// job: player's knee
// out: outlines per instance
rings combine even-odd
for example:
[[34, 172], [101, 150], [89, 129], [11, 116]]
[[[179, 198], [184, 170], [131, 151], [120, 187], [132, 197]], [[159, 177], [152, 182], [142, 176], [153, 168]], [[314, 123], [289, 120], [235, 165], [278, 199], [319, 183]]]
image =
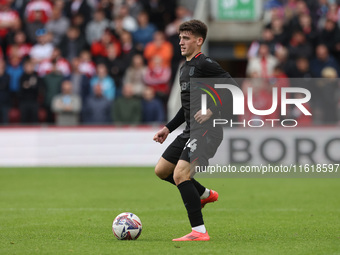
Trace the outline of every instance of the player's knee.
[[160, 179], [164, 179], [168, 177], [166, 171], [165, 172], [164, 167], [160, 166], [160, 164], [157, 164], [155, 167], [155, 173]]
[[188, 172], [184, 170], [186, 169], [176, 168], [174, 172], [174, 178], [173, 176], [176, 185], [178, 186], [181, 183], [185, 181], [190, 180], [190, 174], [186, 173]]

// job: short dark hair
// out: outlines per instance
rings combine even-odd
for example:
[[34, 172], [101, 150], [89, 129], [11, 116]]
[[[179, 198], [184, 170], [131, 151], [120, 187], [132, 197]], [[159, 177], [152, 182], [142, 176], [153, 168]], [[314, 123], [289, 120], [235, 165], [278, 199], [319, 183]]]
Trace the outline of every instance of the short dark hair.
[[208, 28], [207, 27], [203, 22], [199, 20], [194, 19], [185, 22], [181, 24], [179, 28], [179, 32], [183, 32], [186, 31], [192, 33], [193, 35], [202, 37], [204, 42], [206, 38]]

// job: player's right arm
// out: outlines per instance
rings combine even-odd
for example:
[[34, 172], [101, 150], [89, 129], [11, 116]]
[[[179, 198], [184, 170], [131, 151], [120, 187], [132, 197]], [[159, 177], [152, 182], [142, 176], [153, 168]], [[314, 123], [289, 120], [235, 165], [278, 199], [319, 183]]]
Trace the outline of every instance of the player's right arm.
[[184, 110], [182, 106], [174, 118], [159, 131], [156, 133], [153, 139], [153, 140], [162, 144], [166, 139], [169, 133], [178, 128], [179, 126], [185, 122]]

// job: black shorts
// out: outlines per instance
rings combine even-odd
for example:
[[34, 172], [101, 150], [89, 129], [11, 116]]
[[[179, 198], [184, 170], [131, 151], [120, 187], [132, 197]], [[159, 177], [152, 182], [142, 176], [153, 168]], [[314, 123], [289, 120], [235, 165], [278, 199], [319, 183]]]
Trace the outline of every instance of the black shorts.
[[183, 137], [183, 134], [177, 136], [173, 142], [169, 145], [162, 155], [163, 158], [172, 163], [176, 165], [179, 159], [184, 160], [190, 163], [195, 162], [202, 166], [206, 166], [209, 164], [208, 160], [214, 156], [220, 144], [221, 144], [222, 138], [218, 138], [205, 135], [201, 135], [188, 138]]

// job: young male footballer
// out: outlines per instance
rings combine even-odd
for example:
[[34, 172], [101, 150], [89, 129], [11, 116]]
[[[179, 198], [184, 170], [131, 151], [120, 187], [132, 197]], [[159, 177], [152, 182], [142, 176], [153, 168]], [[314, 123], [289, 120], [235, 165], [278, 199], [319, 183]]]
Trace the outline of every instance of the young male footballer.
[[203, 125], [217, 113], [212, 109], [208, 108], [205, 115], [201, 114], [201, 110], [196, 112], [193, 117], [195, 123], [190, 122], [190, 78], [230, 78], [229, 74], [221, 68], [219, 64], [207, 57], [201, 53], [201, 48], [206, 38], [207, 30], [207, 26], [202, 22], [198, 20], [191, 20], [181, 24], [179, 30], [179, 34], [181, 54], [187, 58], [180, 70], [181, 102], [182, 106], [174, 118], [159, 131], [155, 135], [153, 140], [162, 144], [166, 139], [169, 133], [179, 127], [182, 123], [186, 122], [186, 127], [182, 133], [172, 142], [162, 155], [155, 168], [155, 172], [158, 177], [177, 186], [187, 211], [189, 220], [192, 228], [192, 232], [180, 238], [174, 239], [172, 241], [206, 241], [211, 240], [205, 227], [201, 210], [207, 203], [214, 202], [218, 200], [218, 192], [207, 189], [194, 179], [189, 164], [198, 159], [198, 157], [192, 155], [195, 147], [210, 148], [210, 152], [205, 155], [200, 155], [200, 163], [208, 163], [208, 159], [214, 155], [221, 141], [222, 128], [214, 132], [206, 132], [197, 137], [194, 141], [190, 141], [190, 132], [192, 133], [192, 126], [197, 125]]

